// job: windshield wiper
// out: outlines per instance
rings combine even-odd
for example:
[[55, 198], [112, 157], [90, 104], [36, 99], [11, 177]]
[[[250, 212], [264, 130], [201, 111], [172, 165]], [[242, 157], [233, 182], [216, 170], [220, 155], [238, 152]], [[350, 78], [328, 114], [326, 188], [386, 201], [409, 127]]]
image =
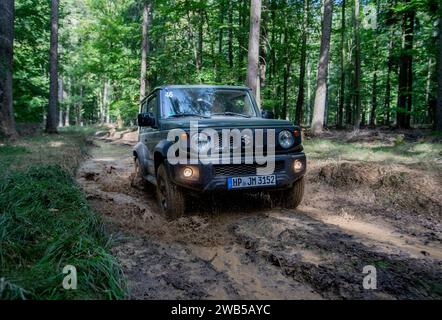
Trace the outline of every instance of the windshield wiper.
[[210, 118], [210, 117], [199, 114], [193, 113], [180, 113], [173, 115], [169, 116], [169, 118], [173, 118], [186, 117], [195, 117], [206, 118], [206, 119]]
[[251, 118], [251, 116], [233, 112], [223, 112], [221, 113], [215, 113], [211, 115], [214, 116], [224, 115], [228, 116], [239, 116], [247, 118]]

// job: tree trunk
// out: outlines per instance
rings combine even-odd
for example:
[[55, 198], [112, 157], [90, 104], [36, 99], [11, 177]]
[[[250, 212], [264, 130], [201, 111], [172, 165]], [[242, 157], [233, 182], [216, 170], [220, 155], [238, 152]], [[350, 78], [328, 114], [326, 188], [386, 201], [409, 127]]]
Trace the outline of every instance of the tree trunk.
[[[63, 78], [61, 78], [57, 81], [59, 81], [58, 88], [58, 99], [59, 103], [63, 104]], [[59, 122], [58, 126], [61, 127], [65, 126], [64, 125], [64, 112], [61, 107], [60, 109], [59, 107]]]
[[359, 0], [355, 0], [354, 11], [353, 16], [354, 38], [354, 93], [353, 97], [354, 109], [354, 129], [357, 130], [359, 129], [361, 120], [361, 98], [360, 94], [361, 86], [360, 84], [361, 80], [361, 60], [360, 37], [360, 5]]
[[57, 132], [57, 116], [58, 94], [58, 24], [59, 8], [59, 4], [58, 0], [51, 0], [51, 26], [50, 49], [50, 87], [49, 104], [46, 125], [46, 132], [52, 134]]
[[256, 96], [260, 97], [260, 105], [262, 105], [263, 96], [262, 93], [262, 88], [265, 88], [267, 79], [267, 70], [268, 48], [268, 33], [269, 29], [268, 24], [268, 17], [269, 19], [268, 11], [264, 11], [262, 19], [263, 22], [261, 26], [261, 32], [260, 53], [259, 76], [259, 94]]
[[0, 133], [9, 138], [15, 139], [18, 135], [16, 130], [13, 109], [13, 50], [14, 28], [14, 0], [1, 0], [0, 3]]
[[370, 126], [371, 128], [375, 128], [376, 124], [376, 119], [377, 99], [377, 70], [375, 70], [373, 75], [372, 92], [372, 99], [371, 103], [372, 105], [370, 117]]
[[300, 71], [299, 76], [299, 87], [297, 101], [296, 106], [295, 123], [300, 126], [302, 122], [304, 99], [305, 101], [305, 77], [306, 67], [307, 45], [308, 30], [309, 18], [309, 0], [304, 0], [303, 21], [303, 27], [301, 49]]
[[435, 127], [437, 131], [442, 132], [442, 5], [440, 5], [439, 8], [439, 31], [438, 42], [439, 40], [438, 47], [439, 50], [438, 55], [438, 67], [437, 71], [438, 75], [438, 80], [437, 101]]
[[389, 53], [388, 59], [386, 86], [385, 96], [384, 109], [384, 125], [386, 125], [390, 126], [390, 114], [391, 94], [391, 74], [393, 70], [393, 63], [394, 65], [393, 56], [393, 49], [394, 45], [393, 38], [393, 31], [390, 31]]
[[346, 18], [345, 14], [346, 8], [346, 0], [343, 0], [341, 10], [341, 35], [340, 44], [341, 48], [340, 53], [340, 87], [339, 100], [338, 115], [337, 128], [343, 128], [344, 102], [345, 104], [345, 38]]
[[[378, 70], [378, 65], [377, 56], [372, 56], [373, 62], [373, 68], [374, 68], [372, 88], [372, 99], [371, 104], [372, 106], [370, 116], [370, 122], [369, 124], [371, 128], [375, 128], [376, 124], [377, 99], [377, 92]], [[375, 55], [377, 54], [378, 48], [378, 40], [377, 40], [379, 35], [378, 33], [377, 24], [375, 27], [374, 33], [375, 37], [374, 48]], [[378, 19], [380, 8], [380, 0], [376, 0], [376, 19]]]
[[223, 55], [223, 48], [224, 28], [223, 28], [225, 17], [224, 18], [225, 12], [225, 2], [226, 1], [222, 0], [220, 2], [219, 16], [219, 20], [218, 43], [218, 56], [216, 59], [215, 54], [212, 54], [213, 58], [215, 59], [214, 63], [216, 72], [216, 82], [221, 82], [221, 71], [223, 64], [221, 61], [224, 60]]
[[203, 60], [203, 36], [204, 22], [204, 18], [205, 14], [203, 9], [199, 9], [198, 13], [199, 17], [198, 33], [198, 37], [197, 64], [197, 69], [199, 73], [202, 70]]
[[312, 134], [322, 133], [324, 122], [324, 114], [326, 105], [327, 87], [328, 69], [331, 33], [332, 25], [332, 20], [333, 0], [324, 0], [324, 7], [321, 42], [319, 62], [318, 61], [317, 82], [312, 125]]
[[240, 72], [237, 72], [238, 76], [238, 82], [243, 82], [248, 80], [244, 78], [243, 71], [246, 52], [244, 47], [245, 39], [245, 34], [244, 30], [246, 23], [247, 16], [246, 3], [247, 0], [242, 0], [238, 2], [238, 27], [239, 29], [237, 33], [238, 48], [238, 52], [237, 56], [238, 60], [237, 70], [240, 70]]
[[[69, 127], [70, 125], [70, 113], [71, 107], [70, 103], [67, 103], [66, 107], [65, 120], [64, 118], [65, 122], [64, 125], [65, 127]], [[73, 94], [73, 89], [72, 78], [69, 78], [68, 80], [68, 84], [67, 88], [68, 92], [68, 97], [69, 95], [72, 96]]]
[[427, 118], [422, 120], [427, 121], [427, 123], [431, 123], [435, 116], [435, 113], [433, 109], [432, 111], [432, 100], [433, 96], [431, 90], [432, 89], [433, 69], [434, 64], [433, 63], [433, 57], [429, 57], [428, 64], [427, 78], [426, 85], [425, 100], [425, 104], [428, 108], [428, 117], [425, 117]]
[[285, 120], [286, 118], [287, 120], [288, 102], [288, 83], [290, 72], [291, 63], [289, 59], [287, 59], [284, 69], [283, 78], [283, 106], [281, 112], [281, 118]]
[[149, 88], [149, 83], [147, 78], [148, 56], [150, 51], [149, 38], [150, 21], [151, 9], [152, 5], [150, 0], [146, 0], [148, 1], [144, 1], [143, 10], [142, 35], [141, 58], [141, 66], [140, 89], [140, 101], [144, 99]]
[[229, 64], [230, 68], [233, 68], [234, 61], [233, 52], [233, 0], [230, 0], [229, 3], [229, 12], [228, 21], [229, 25], [228, 40], [228, 54]]
[[261, 0], [251, 0], [250, 30], [249, 39], [248, 61], [247, 84], [251, 88], [254, 95], [259, 101], [257, 94], [259, 82], [259, 65], [260, 31], [261, 9]]
[[307, 112], [307, 123], [311, 123], [312, 121], [312, 114], [313, 114], [312, 110], [311, 87], [312, 87], [311, 80], [312, 69], [310, 60], [308, 58], [307, 67]]
[[[399, 67], [399, 85], [398, 90], [397, 125], [398, 128], [407, 129], [411, 128], [412, 91], [412, 68], [413, 60], [412, 55], [414, 32], [414, 24], [415, 12], [413, 8], [409, 8], [403, 15], [403, 34], [404, 32], [403, 46], [400, 58]], [[409, 4], [410, 0], [405, 1]]]
[[80, 99], [77, 105], [76, 112], [77, 113], [76, 118], [76, 125], [79, 126], [83, 126], [82, 112], [83, 106], [83, 86], [81, 83], [80, 88]]
[[104, 85], [104, 89], [103, 100], [105, 116], [105, 121], [108, 125], [110, 122], [110, 98], [111, 84], [110, 80], [107, 80]]
[[223, 52], [223, 38], [224, 32], [223, 27], [222, 27], [224, 23], [225, 5], [224, 0], [221, 0], [220, 3], [219, 19], [219, 23], [218, 42], [218, 53], [220, 57], [222, 56]]

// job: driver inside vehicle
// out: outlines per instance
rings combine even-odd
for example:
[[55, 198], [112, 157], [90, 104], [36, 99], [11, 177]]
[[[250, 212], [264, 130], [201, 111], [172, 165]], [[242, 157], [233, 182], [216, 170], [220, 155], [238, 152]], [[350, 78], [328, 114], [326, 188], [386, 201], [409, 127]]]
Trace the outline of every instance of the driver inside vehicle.
[[247, 93], [237, 90], [219, 90], [215, 91], [211, 89], [189, 89], [185, 90], [170, 90], [164, 93], [166, 98], [162, 106], [161, 115], [163, 119], [181, 116], [191, 116], [207, 118], [215, 116], [229, 116], [252, 117], [256, 116], [250, 98]]
[[215, 99], [213, 103], [212, 109], [212, 113], [220, 113], [225, 112], [225, 107], [220, 103], [219, 99]]

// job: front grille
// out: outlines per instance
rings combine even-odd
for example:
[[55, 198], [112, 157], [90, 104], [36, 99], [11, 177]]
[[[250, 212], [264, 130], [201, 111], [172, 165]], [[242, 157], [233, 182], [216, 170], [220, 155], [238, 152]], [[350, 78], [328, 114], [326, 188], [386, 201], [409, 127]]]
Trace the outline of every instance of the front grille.
[[[257, 174], [257, 168], [266, 166], [255, 164], [233, 164], [231, 165], [214, 165], [215, 175], [218, 176], [248, 176], [246, 175], [252, 176]], [[284, 171], [285, 167], [285, 161], [277, 161], [275, 164], [275, 173]]]
[[[228, 150], [233, 150], [241, 148], [242, 149], [252, 144], [253, 142], [253, 136], [248, 136], [246, 137], [242, 136], [241, 143], [240, 145], [236, 145], [235, 146], [233, 137], [230, 137], [229, 148]], [[222, 134], [219, 134], [218, 144], [218, 148], [221, 152], [223, 149], [223, 141]]]

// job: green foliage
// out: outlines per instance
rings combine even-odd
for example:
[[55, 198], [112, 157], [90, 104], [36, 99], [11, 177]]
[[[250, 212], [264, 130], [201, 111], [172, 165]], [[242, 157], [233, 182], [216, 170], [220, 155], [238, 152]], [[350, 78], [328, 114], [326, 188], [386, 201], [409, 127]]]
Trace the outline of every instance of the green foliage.
[[[143, 0], [62, 0], [61, 4], [60, 35], [60, 62], [64, 93], [61, 109], [70, 113], [70, 123], [78, 125], [103, 122], [108, 114], [110, 120], [133, 124], [138, 113]], [[250, 0], [152, 0], [151, 24], [149, 33], [150, 53], [148, 57], [148, 77], [150, 88], [165, 84], [191, 84], [196, 83], [244, 85], [246, 79]], [[360, 20], [361, 68], [362, 123], [368, 125], [372, 108], [376, 104], [375, 118], [378, 125], [386, 123], [388, 112], [391, 125], [395, 118], [398, 86], [398, 68], [402, 50], [402, 16], [411, 10], [416, 12], [413, 47], [413, 98], [412, 123], [417, 126], [430, 124], [434, 117], [434, 105], [437, 79], [436, 66], [436, 30], [438, 0], [418, 0], [393, 2], [385, 0], [370, 0], [361, 2]], [[316, 84], [316, 72], [321, 33], [321, 1], [310, 0], [308, 28], [303, 30], [304, 1], [291, 1], [263, 0], [261, 28], [261, 64], [267, 66], [262, 89], [262, 108], [275, 111], [278, 116], [293, 119], [298, 95], [302, 32], [306, 31], [308, 36], [303, 124], [310, 124]], [[43, 0], [16, 0], [16, 27], [14, 86], [16, 118], [20, 122], [42, 122], [48, 98], [49, 1]], [[334, 11], [328, 95], [327, 124], [332, 127], [336, 124], [341, 87], [340, 53], [345, 50], [345, 76], [344, 93], [345, 107], [349, 117], [354, 109], [354, 32], [352, 24], [354, 1], [346, 1], [344, 48], [341, 48], [341, 1], [335, 1]], [[386, 91], [389, 83], [391, 89], [389, 100]]]
[[48, 102], [49, 92], [48, 66], [49, 46], [49, 29], [50, 9], [48, 1], [44, 0], [17, 0], [15, 3], [15, 15], [14, 26], [15, 30], [14, 49], [14, 108], [17, 122], [39, 122], [43, 120], [43, 113]]
[[[38, 135], [22, 139], [15, 145], [0, 145], [0, 299], [122, 299], [125, 294], [120, 267], [110, 253], [110, 240], [99, 218], [88, 206], [86, 200], [73, 179], [72, 174], [81, 159], [86, 139], [95, 128], [71, 128], [56, 136]], [[65, 265], [72, 265], [77, 268], [78, 282], [78, 290], [68, 291], [63, 289], [62, 284], [64, 276], [62, 270]]]
[[[0, 264], [3, 276], [7, 282], [7, 287], [0, 292], [0, 298], [5, 299], [25, 298], [30, 299], [73, 299], [96, 298], [124, 298], [121, 280], [121, 272], [115, 260], [108, 252], [108, 240], [96, 215], [90, 211], [82, 194], [73, 181], [69, 173], [56, 166], [41, 166], [5, 175], [0, 182], [1, 197], [0, 202], [1, 211], [0, 220], [1, 229], [0, 236]], [[65, 265], [74, 265], [78, 270], [78, 290], [70, 291], [64, 290], [61, 284], [64, 276], [62, 270]]]

